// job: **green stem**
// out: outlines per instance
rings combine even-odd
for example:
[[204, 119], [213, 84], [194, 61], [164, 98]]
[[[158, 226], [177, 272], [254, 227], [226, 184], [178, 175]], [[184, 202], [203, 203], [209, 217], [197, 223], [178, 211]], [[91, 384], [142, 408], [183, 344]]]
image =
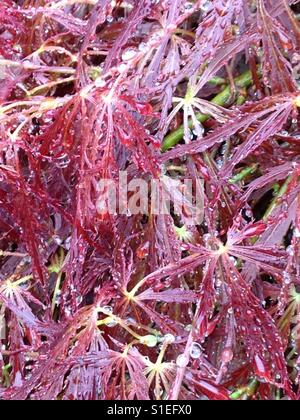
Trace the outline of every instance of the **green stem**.
[[2, 367], [2, 382], [5, 387], [9, 387], [11, 383], [9, 370], [13, 367], [12, 366], [10, 363], [5, 366]]
[[57, 278], [55, 287], [53, 295], [51, 308], [52, 310], [52, 314], [54, 314], [55, 309], [57, 305], [57, 299], [59, 295], [61, 286], [62, 274], [62, 272], [59, 272]]
[[[166, 151], [176, 145], [183, 138], [184, 134], [184, 126], [182, 125], [176, 130], [165, 137], [162, 147], [162, 151]], [[215, 96], [210, 102], [214, 104], [220, 106], [225, 106], [231, 96], [231, 89], [229, 84], [225, 89]], [[251, 85], [252, 81], [252, 74], [250, 70], [248, 70], [241, 75], [234, 79], [235, 85], [238, 88], [245, 88]], [[211, 117], [201, 113], [197, 113], [196, 116], [198, 121], [203, 123]], [[193, 125], [192, 121], [190, 123], [190, 129]]]
[[[270, 204], [262, 218], [263, 221], [267, 221], [267, 220], [271, 215], [277, 206], [279, 201], [281, 197], [283, 197], [287, 190], [289, 184], [292, 178], [291, 177], [291, 176], [286, 179], [286, 180], [282, 186], [278, 189], [276, 189], [277, 185], [276, 183], [274, 187], [273, 186], [275, 196], [271, 203]], [[253, 245], [258, 241], [259, 237], [258, 236], [251, 238], [251, 240], [250, 240]]]
[[209, 81], [208, 83], [211, 85], [216, 86], [225, 85], [226, 83], [226, 79], [216, 76], [214, 77], [210, 80]]
[[266, 221], [273, 212], [277, 206], [278, 204], [279, 199], [285, 194], [288, 188], [290, 182], [292, 178], [293, 177], [289, 176], [279, 190], [275, 198], [273, 199], [265, 213], [263, 217], [263, 220]]
[[252, 174], [257, 170], [258, 166], [257, 162], [245, 168], [232, 178], [228, 181], [232, 184], [235, 184], [243, 180], [248, 176]]
[[242, 398], [240, 397], [245, 397], [245, 399], [248, 399], [252, 397], [255, 393], [259, 385], [259, 381], [258, 383], [257, 379], [251, 379], [247, 386], [240, 388], [239, 388], [233, 392], [230, 396], [230, 398], [233, 400], [237, 400]]

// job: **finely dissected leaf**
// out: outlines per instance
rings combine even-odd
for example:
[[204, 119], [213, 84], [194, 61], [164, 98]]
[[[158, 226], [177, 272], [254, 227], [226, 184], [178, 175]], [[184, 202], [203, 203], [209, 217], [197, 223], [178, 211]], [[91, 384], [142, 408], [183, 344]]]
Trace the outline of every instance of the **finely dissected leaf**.
[[280, 106], [268, 117], [264, 120], [252, 134], [248, 137], [243, 145], [239, 147], [238, 151], [234, 155], [229, 165], [223, 169], [222, 173], [224, 176], [228, 176], [232, 168], [243, 160], [248, 157], [249, 154], [254, 152], [259, 145], [280, 130], [286, 122], [290, 114], [291, 110], [291, 105], [287, 104]]
[[300, 76], [299, 0], [194, 0], [155, 1], [151, 0], [4, 0], [0, 2], [0, 399], [23, 400], [202, 400], [299, 400], [300, 302], [300, 159], [299, 148]]
[[[213, 146], [223, 142], [229, 137], [240, 130], [244, 130], [252, 124], [270, 113], [272, 113], [269, 119], [263, 121], [257, 130], [260, 141], [266, 141], [268, 137], [263, 135], [259, 136], [260, 132], [266, 128], [273, 134], [281, 129], [292, 109], [292, 98], [289, 100], [282, 96], [278, 98], [278, 102], [271, 100], [264, 100], [260, 103], [247, 104], [240, 110], [243, 112], [238, 112], [235, 119], [233, 115], [227, 124], [226, 122], [223, 126], [218, 128], [203, 139], [193, 142], [190, 144], [180, 146], [166, 153], [162, 158], [164, 161], [182, 156], [189, 153], [194, 154], [205, 151]], [[252, 148], [255, 149], [255, 144], [256, 134], [254, 134], [249, 136], [249, 140], [245, 144], [243, 152], [239, 152], [236, 156], [236, 163], [238, 163], [240, 159], [244, 159]], [[279, 123], [278, 128], [274, 120], [278, 119]]]
[[264, 77], [268, 84], [269, 79], [271, 87], [274, 94], [285, 92], [293, 92], [295, 89], [295, 82], [292, 77], [290, 64], [284, 57], [280, 50], [280, 47], [286, 49], [292, 49], [291, 40], [288, 31], [280, 25], [278, 21], [270, 16], [263, 1], [259, 0], [258, 3], [258, 21], [259, 29], [262, 33], [262, 37], [264, 52], [264, 59], [262, 65], [263, 67]]
[[216, 0], [211, 5], [208, 11], [208, 13], [198, 27], [196, 33], [195, 54], [191, 61], [187, 67], [187, 71], [183, 70], [190, 75], [196, 71], [206, 60], [210, 61], [223, 41], [226, 33], [230, 32], [230, 26], [235, 14], [239, 15], [242, 10], [243, 2], [239, 0], [233, 0], [231, 3], [223, 0]]
[[245, 33], [243, 36], [236, 39], [233, 39], [224, 46], [223, 44], [217, 51], [216, 54], [209, 64], [200, 78], [197, 88], [199, 90], [207, 83], [212, 79], [214, 75], [218, 73], [223, 66], [230, 61], [230, 59], [253, 43], [257, 42], [259, 38], [257, 33], [251, 29], [250, 31]]
[[214, 383], [208, 380], [204, 379], [199, 379], [195, 374], [196, 378], [190, 373], [189, 375], [188, 373], [187, 378], [186, 378], [188, 382], [191, 382], [191, 387], [199, 391], [211, 400], [229, 400], [229, 395], [227, 390], [221, 386]]
[[138, 4], [132, 11], [126, 22], [126, 27], [122, 29], [121, 33], [117, 40], [115, 41], [113, 46], [108, 55], [105, 62], [105, 70], [108, 70], [115, 61], [119, 59], [119, 56], [122, 48], [128, 41], [136, 29], [137, 27], [150, 12], [152, 2], [149, 0], [144, 0], [138, 3]]
[[[256, 374], [261, 378], [270, 383], [276, 383], [290, 392], [290, 385], [284, 358], [283, 348], [283, 344], [270, 316], [265, 310], [260, 307], [258, 300], [251, 292], [248, 285], [245, 284], [241, 276], [236, 273], [236, 277], [231, 278], [231, 276], [228, 268], [226, 268], [228, 277], [231, 281], [232, 291], [231, 301], [235, 316], [238, 333], [245, 344], [248, 356], [253, 360], [253, 367]], [[271, 352], [272, 347], [276, 345], [277, 351], [273, 355]], [[239, 281], [239, 286], [237, 286], [237, 281]]]
[[[24, 18], [22, 14], [14, 2], [10, 0], [2, 0], [0, 7], [1, 31], [2, 36], [0, 38], [0, 55], [6, 58], [10, 58], [13, 54], [14, 44], [20, 41], [23, 33], [24, 36], [25, 28], [25, 22]], [[2, 79], [1, 74], [1, 63], [0, 66], [0, 80]]]

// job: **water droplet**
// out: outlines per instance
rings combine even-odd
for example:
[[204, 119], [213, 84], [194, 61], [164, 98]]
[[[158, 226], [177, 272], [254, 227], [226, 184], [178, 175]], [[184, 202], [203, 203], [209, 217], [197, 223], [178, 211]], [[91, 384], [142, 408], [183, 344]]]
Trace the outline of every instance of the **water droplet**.
[[193, 3], [191, 2], [186, 2], [184, 5], [185, 12], [186, 11], [188, 11], [192, 9], [193, 7]]
[[158, 341], [156, 336], [152, 335], [148, 335], [141, 337], [140, 342], [145, 345], [149, 347], [154, 347], [156, 346]]
[[101, 88], [106, 86], [106, 83], [104, 79], [100, 77], [98, 77], [95, 81], [95, 85], [96, 87], [100, 87]]
[[68, 167], [68, 166], [70, 162], [70, 160], [67, 154], [63, 154], [63, 155], [58, 158], [57, 157], [56, 166], [59, 167], [61, 169], [63, 169], [67, 167]]
[[118, 71], [121, 73], [125, 71], [127, 69], [127, 65], [125, 63], [121, 63], [118, 67]]
[[164, 337], [164, 342], [169, 343], [167, 344], [171, 344], [174, 343], [175, 339], [174, 335], [170, 334], [166, 334]]
[[54, 242], [58, 245], [60, 245], [64, 242], [63, 241], [58, 235], [54, 235], [52, 238]]
[[148, 48], [147, 43], [143, 42], [141, 43], [140, 43], [138, 47], [139, 51], [143, 52], [147, 51]]
[[67, 250], [69, 250], [71, 245], [71, 236], [67, 238], [66, 239], [64, 242], [64, 248]]
[[113, 319], [112, 319], [108, 322], [106, 322], [106, 326], [110, 328], [114, 327], [118, 324], [117, 320]]
[[22, 375], [20, 371], [17, 371], [15, 375], [14, 386], [14, 387], [19, 388], [21, 388], [23, 384]]
[[233, 357], [233, 352], [231, 348], [229, 347], [227, 348], [225, 348], [222, 353], [222, 362], [224, 363], [228, 363], [232, 361]]
[[191, 358], [196, 359], [200, 358], [201, 354], [202, 354], [202, 350], [200, 345], [196, 342], [193, 342], [190, 350], [190, 354]]
[[136, 54], [137, 54], [137, 50], [132, 48], [129, 48], [125, 50], [122, 55], [122, 60], [126, 61], [130, 61], [135, 58]]
[[81, 296], [77, 296], [76, 299], [76, 304], [79, 305], [82, 303], [83, 299], [83, 297]]
[[176, 361], [176, 365], [180, 368], [186, 367], [187, 366], [189, 362], [189, 358], [185, 355], [184, 354], [180, 354], [177, 358]]
[[284, 283], [288, 285], [289, 284], [291, 283], [291, 277], [289, 273], [285, 271], [284, 273], [283, 271], [283, 279]]
[[105, 313], [107, 313], [112, 314], [113, 312], [113, 308], [110, 306], [107, 305], [102, 308]]
[[204, 1], [200, 7], [201, 11], [206, 12], [208, 12], [212, 7], [212, 2], [208, 0], [209, 1]]

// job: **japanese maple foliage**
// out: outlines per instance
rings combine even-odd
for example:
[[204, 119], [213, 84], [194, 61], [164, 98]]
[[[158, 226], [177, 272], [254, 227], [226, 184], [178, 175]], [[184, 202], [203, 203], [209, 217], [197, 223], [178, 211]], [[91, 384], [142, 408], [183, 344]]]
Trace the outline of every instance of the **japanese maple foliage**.
[[[164, 400], [237, 400], [300, 400], [300, 57], [300, 1], [289, 0], [1, 0], [0, 5], [0, 399], [103, 400], [137, 399]], [[203, 221], [192, 226], [186, 214], [179, 217], [172, 207], [169, 214], [156, 214], [150, 205], [147, 214], [101, 213], [104, 198], [98, 184], [103, 179], [118, 183], [125, 170], [129, 180], [141, 179], [147, 183], [164, 177], [193, 180], [203, 195]]]

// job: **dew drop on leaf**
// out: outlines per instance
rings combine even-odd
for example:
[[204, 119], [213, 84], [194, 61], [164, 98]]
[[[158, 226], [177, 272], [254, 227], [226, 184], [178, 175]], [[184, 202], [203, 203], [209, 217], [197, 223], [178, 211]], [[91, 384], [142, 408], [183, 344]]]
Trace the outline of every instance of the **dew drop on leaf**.
[[110, 306], [107, 305], [103, 307], [104, 312], [110, 314], [114, 313], [113, 312], [113, 308]]
[[227, 363], [231, 362], [231, 359], [232, 361], [234, 355], [232, 349], [228, 347], [229, 348], [224, 348], [223, 352], [222, 353], [222, 357], [221, 355], [222, 362], [227, 364]]
[[125, 61], [130, 61], [134, 59], [135, 58], [137, 54], [137, 50], [132, 48], [129, 48], [125, 50], [122, 54], [122, 60]]
[[104, 79], [100, 77], [98, 77], [95, 81], [95, 83], [94, 81], [96, 87], [102, 88], [106, 86], [106, 83]]
[[194, 359], [197, 359], [201, 357], [202, 351], [201, 347], [197, 342], [193, 342], [191, 347], [190, 350], [190, 357]]
[[176, 365], [180, 368], [186, 367], [187, 366], [189, 362], [189, 358], [184, 354], [180, 354], [177, 358], [176, 361]]
[[148, 47], [147, 43], [143, 42], [139, 44], [138, 48], [140, 52], [144, 52], [147, 51]]
[[171, 344], [175, 342], [175, 338], [174, 335], [170, 334], [166, 334], [164, 337], [164, 342], [167, 342], [165, 343]]
[[157, 337], [153, 335], [147, 335], [142, 337], [141, 336], [140, 342], [145, 345], [151, 348], [151, 347], [155, 347], [157, 345], [158, 341]]

